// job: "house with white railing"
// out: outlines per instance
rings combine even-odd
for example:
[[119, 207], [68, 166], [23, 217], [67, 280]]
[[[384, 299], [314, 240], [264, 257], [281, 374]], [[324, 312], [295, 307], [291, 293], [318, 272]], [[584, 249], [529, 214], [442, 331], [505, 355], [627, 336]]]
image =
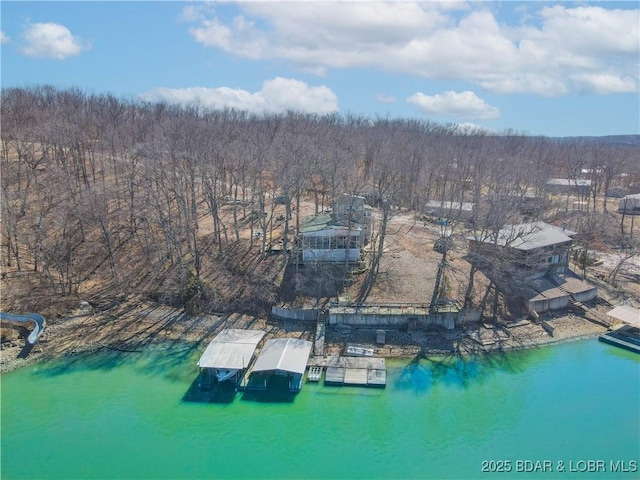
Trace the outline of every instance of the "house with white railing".
[[354, 263], [359, 261], [361, 256], [361, 249], [368, 243], [371, 220], [372, 208], [365, 203], [364, 197], [348, 195], [344, 195], [339, 201], [334, 202], [332, 211], [305, 220], [300, 224], [299, 240], [302, 252], [302, 259], [303, 263], [316, 262], [341, 262]]

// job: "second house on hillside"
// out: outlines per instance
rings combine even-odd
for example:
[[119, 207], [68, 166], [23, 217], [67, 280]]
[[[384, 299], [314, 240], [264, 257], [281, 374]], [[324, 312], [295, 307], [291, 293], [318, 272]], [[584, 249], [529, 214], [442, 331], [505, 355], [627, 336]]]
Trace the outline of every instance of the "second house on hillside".
[[481, 240], [473, 237], [468, 237], [472, 262], [492, 280], [502, 291], [507, 293], [515, 299], [521, 299], [528, 310], [540, 313], [545, 311], [566, 308], [572, 303], [593, 300], [597, 295], [597, 288], [580, 279], [570, 271], [569, 264], [572, 242], [576, 232], [542, 222], [534, 222], [505, 226], [495, 235]]
[[489, 258], [509, 260], [514, 270], [519, 271], [528, 279], [533, 279], [549, 275], [560, 275], [567, 272], [572, 239], [576, 232], [542, 222], [534, 222], [512, 225], [506, 225], [497, 233], [497, 237], [491, 236], [481, 240], [472, 237], [468, 238], [471, 250]]

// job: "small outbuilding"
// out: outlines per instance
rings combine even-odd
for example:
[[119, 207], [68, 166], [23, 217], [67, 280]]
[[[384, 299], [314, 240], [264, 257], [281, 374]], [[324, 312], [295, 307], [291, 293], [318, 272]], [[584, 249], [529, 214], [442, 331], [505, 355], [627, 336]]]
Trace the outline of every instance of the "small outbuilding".
[[631, 193], [629, 190], [621, 187], [612, 187], [606, 191], [606, 197], [613, 198], [622, 198]]
[[550, 193], [555, 194], [570, 194], [586, 196], [590, 194], [592, 185], [591, 179], [578, 179], [556, 178], [551, 178], [546, 183], [545, 190]]
[[423, 212], [427, 215], [443, 218], [450, 220], [468, 220], [473, 217], [475, 204], [470, 202], [443, 201], [437, 200], [429, 200], [424, 206]]
[[301, 390], [304, 376], [312, 347], [312, 342], [293, 338], [279, 338], [267, 340], [253, 367], [246, 390], [266, 390], [270, 384], [284, 384], [290, 392], [297, 392]]
[[524, 300], [529, 311], [534, 311], [538, 313], [542, 313], [551, 310], [555, 310], [567, 308], [574, 302], [587, 302], [596, 298], [598, 290], [597, 287], [590, 284], [572, 275], [567, 275], [563, 278], [555, 277], [555, 281], [545, 278], [539, 278], [529, 283], [529, 291]]
[[634, 194], [627, 195], [619, 200], [618, 212], [623, 213], [629, 215], [640, 215], [640, 193]]

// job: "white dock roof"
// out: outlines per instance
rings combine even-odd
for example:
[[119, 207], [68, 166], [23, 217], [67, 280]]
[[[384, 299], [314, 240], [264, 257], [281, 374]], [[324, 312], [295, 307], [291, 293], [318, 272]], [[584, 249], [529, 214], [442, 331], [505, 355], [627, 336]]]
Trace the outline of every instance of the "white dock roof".
[[200, 358], [197, 365], [201, 368], [242, 369], [247, 367], [251, 359], [258, 344], [267, 332], [259, 330], [225, 329], [218, 334], [209, 344]]
[[308, 360], [312, 347], [312, 342], [293, 338], [268, 339], [261, 353], [257, 359], [252, 372], [260, 372], [276, 370], [302, 374], [305, 372]]
[[640, 328], [640, 309], [629, 306], [622, 305], [618, 306], [607, 312], [607, 316], [608, 315], [616, 319], [635, 326]]

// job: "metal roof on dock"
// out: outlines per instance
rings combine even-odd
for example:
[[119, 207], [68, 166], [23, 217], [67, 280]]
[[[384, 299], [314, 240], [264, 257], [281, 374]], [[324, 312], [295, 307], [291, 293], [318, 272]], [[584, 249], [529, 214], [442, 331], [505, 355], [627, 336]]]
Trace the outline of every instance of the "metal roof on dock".
[[200, 358], [197, 365], [201, 368], [236, 369], [243, 369], [247, 367], [252, 357], [257, 346], [267, 332], [259, 330], [225, 329], [220, 332], [209, 344]]
[[289, 338], [280, 338], [267, 340], [253, 368], [253, 372], [275, 371], [276, 370], [302, 374], [305, 372], [308, 360], [312, 347], [312, 342], [299, 339]]
[[625, 305], [620, 305], [607, 312], [607, 316], [608, 315], [616, 319], [629, 324], [640, 328], [640, 309]]

